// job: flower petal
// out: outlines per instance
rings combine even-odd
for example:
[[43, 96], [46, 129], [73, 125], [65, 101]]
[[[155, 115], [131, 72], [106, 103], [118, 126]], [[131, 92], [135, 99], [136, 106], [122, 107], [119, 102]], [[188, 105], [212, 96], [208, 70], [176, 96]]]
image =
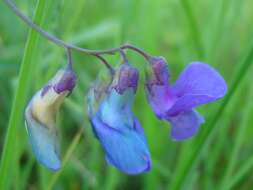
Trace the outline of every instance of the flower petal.
[[[137, 87], [138, 77], [138, 71], [128, 64], [123, 63], [116, 72], [110, 85], [105, 89], [107, 93], [103, 93], [99, 87], [104, 85], [93, 86], [88, 95], [88, 99], [89, 119], [92, 125], [95, 136], [96, 136], [103, 148], [105, 153], [105, 158], [109, 164], [128, 174], [138, 174], [144, 172], [149, 171], [151, 167], [151, 162], [149, 150], [143, 130], [132, 111], [132, 104]], [[94, 105], [96, 108], [96, 102], [100, 102], [98, 108], [94, 110]], [[100, 100], [101, 95], [103, 95], [103, 99]], [[103, 83], [106, 81], [100, 81]]]
[[32, 146], [32, 149], [38, 161], [49, 169], [56, 170], [60, 169], [61, 165], [61, 163], [59, 153], [59, 146], [58, 142], [57, 133], [55, 129], [50, 129], [44, 126], [36, 120], [33, 118], [30, 105], [28, 107], [25, 114], [26, 118], [26, 128], [29, 136], [29, 140]]
[[[101, 117], [102, 122], [106, 123], [108, 126], [112, 126], [116, 129], [120, 130], [125, 128], [127, 126], [131, 126], [132, 128], [133, 118], [133, 114], [131, 110], [132, 102], [134, 97], [134, 93], [133, 89], [129, 89], [125, 91], [122, 95], [117, 93], [116, 89], [112, 89], [110, 93], [104, 100], [101, 104], [100, 108], [98, 112]], [[123, 123], [123, 125], [119, 125], [119, 123]]]
[[150, 104], [157, 117], [161, 120], [168, 109], [169, 110], [174, 103], [175, 99], [175, 97], [172, 92], [172, 90], [169, 84], [169, 74], [168, 65], [166, 61], [163, 57], [154, 57], [150, 58], [150, 63], [149, 72], [146, 73], [146, 85], [145, 83], [147, 97]]
[[172, 89], [177, 98], [176, 102], [174, 104], [171, 108], [167, 113], [167, 115], [175, 115], [181, 112], [190, 110], [195, 107], [199, 105], [208, 103], [216, 100], [223, 97], [226, 93], [227, 87], [226, 83], [223, 78], [218, 72], [208, 65], [200, 62], [194, 62], [189, 65], [186, 68], [179, 77]]
[[[128, 174], [138, 174], [144, 172], [149, 171], [151, 167], [151, 163], [149, 151], [146, 143], [143, 139], [143, 133], [140, 133], [136, 128], [132, 128], [129, 126], [125, 126], [124, 130], [119, 130], [102, 122], [100, 118], [97, 116], [91, 119], [92, 125], [100, 142], [103, 147], [106, 154], [106, 159], [109, 164], [115, 167]], [[134, 125], [138, 125], [135, 118]]]
[[185, 140], [190, 138], [195, 134], [198, 132], [199, 127], [203, 122], [204, 124], [204, 118], [197, 112], [193, 110], [185, 112], [179, 114], [176, 116], [172, 117], [168, 117], [167, 119], [171, 124], [172, 125], [171, 132], [171, 136], [173, 140], [180, 141]]
[[169, 110], [174, 103], [175, 99], [175, 96], [173, 96], [171, 88], [168, 84], [164, 84], [166, 85], [153, 85], [150, 88], [146, 87], [146, 92], [148, 100], [148, 101], [156, 115], [159, 119], [163, 119], [163, 118], [168, 110]]
[[40, 90], [35, 94], [30, 102], [27, 107], [25, 112], [26, 128], [29, 136], [29, 140], [32, 146], [32, 149], [38, 161], [48, 168], [54, 170], [58, 170], [61, 166], [61, 162], [59, 158], [59, 144], [57, 135], [56, 122], [56, 117], [60, 106], [64, 100], [72, 91], [75, 85], [76, 80], [76, 76], [74, 72], [69, 68], [64, 69], [60, 69], [50, 81]]

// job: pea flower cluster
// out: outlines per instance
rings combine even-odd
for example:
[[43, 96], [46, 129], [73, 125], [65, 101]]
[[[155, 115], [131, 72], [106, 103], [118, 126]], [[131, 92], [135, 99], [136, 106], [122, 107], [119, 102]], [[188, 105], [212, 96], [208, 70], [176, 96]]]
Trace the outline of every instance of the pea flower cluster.
[[[146, 92], [148, 101], [158, 119], [168, 121], [171, 126], [171, 139], [178, 141], [182, 141], [190, 138], [198, 132], [200, 125], [204, 123], [204, 118], [194, 109], [198, 106], [215, 101], [223, 97], [227, 91], [227, 86], [222, 76], [213, 68], [207, 64], [200, 62], [194, 62], [189, 64], [183, 71], [172, 86], [169, 82], [169, 74], [168, 65], [163, 57], [151, 56], [141, 49], [130, 44], [124, 44], [119, 47], [102, 50], [93, 50], [84, 48], [68, 43], [45, 31], [20, 11], [12, 1], [4, 1], [15, 14], [25, 23], [31, 28], [56, 45], [67, 50], [68, 60], [68, 67], [59, 70], [51, 80], [34, 95], [28, 104], [25, 111], [25, 122], [31, 146], [36, 159], [43, 165], [52, 170], [58, 170], [61, 168], [60, 149], [60, 145], [56, 121], [57, 114], [63, 101], [73, 90], [76, 84], [77, 77], [72, 68], [72, 62], [71, 53], [73, 50], [98, 58], [109, 70], [109, 79], [98, 79], [88, 92], [87, 98], [88, 116], [95, 136], [100, 143], [104, 151], [107, 163], [115, 167], [126, 174], [139, 174], [151, 170], [152, 164], [151, 157], [147, 141], [141, 124], [133, 112], [132, 107], [135, 95], [138, 88], [139, 72], [134, 66], [130, 64], [125, 54], [124, 50], [128, 49], [133, 51], [144, 57], [148, 63], [148, 70], [145, 83]], [[123, 63], [116, 69], [112, 68], [103, 56], [104, 54], [112, 55], [115, 53], [120, 53], [123, 59]]]
[[[138, 174], [149, 171], [152, 166], [151, 157], [147, 141], [142, 126], [138, 119], [134, 114], [132, 108], [139, 81], [139, 71], [124, 57], [122, 64], [115, 69], [111, 68], [108, 79], [97, 79], [90, 89], [87, 96], [88, 116], [95, 136], [100, 143], [105, 155], [105, 159], [108, 164], [127, 174]], [[195, 109], [197, 106], [215, 101], [221, 98], [226, 94], [227, 88], [226, 83], [221, 75], [214, 69], [207, 64], [199, 62], [190, 63], [183, 71], [172, 86], [169, 82], [169, 76], [168, 65], [163, 57], [158, 57], [146, 56], [148, 63], [148, 71], [146, 75], [145, 87], [148, 101], [158, 119], [164, 120], [169, 122], [171, 126], [171, 137], [173, 140], [180, 141], [191, 138], [199, 129], [200, 125], [204, 123], [204, 119]], [[57, 72], [55, 76], [41, 89], [36, 93], [28, 105], [25, 112], [25, 117], [27, 130], [32, 149], [38, 161], [49, 169], [56, 170], [60, 169], [61, 165], [58, 135], [56, 127], [56, 116], [60, 106], [64, 100], [72, 91], [76, 84], [76, 75], [72, 69], [68, 67]]]

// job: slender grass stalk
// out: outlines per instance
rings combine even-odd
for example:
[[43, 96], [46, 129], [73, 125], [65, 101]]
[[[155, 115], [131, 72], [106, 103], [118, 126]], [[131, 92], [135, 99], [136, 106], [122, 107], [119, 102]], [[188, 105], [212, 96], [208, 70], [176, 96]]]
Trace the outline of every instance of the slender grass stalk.
[[[215, 55], [216, 55], [215, 51], [217, 51], [217, 44], [221, 44], [219, 42], [219, 40], [223, 38], [222, 37], [223, 33], [224, 25], [228, 11], [230, 5], [231, 7], [231, 5], [230, 1], [226, 0], [222, 0], [221, 5], [221, 6], [218, 16], [219, 14], [216, 25], [214, 28], [216, 29], [212, 38], [210, 45], [209, 56], [210, 54], [210, 59], [215, 59]], [[212, 64], [212, 61], [211, 62]]]
[[192, 151], [185, 162], [183, 164], [177, 171], [175, 175], [171, 185], [170, 190], [177, 190], [181, 188], [182, 186], [186, 177], [190, 174], [191, 170], [201, 155], [201, 154], [208, 143], [211, 135], [214, 130], [215, 130], [217, 122], [222, 115], [225, 109], [241, 82], [243, 78], [249, 69], [251, 65], [253, 57], [253, 46], [252, 44], [245, 58], [239, 63], [239, 67], [238, 71], [235, 76], [229, 91], [221, 105], [217, 111], [213, 118], [205, 128], [205, 129], [201, 131], [201, 135], [199, 136], [199, 140], [195, 146], [194, 146]]
[[220, 189], [222, 189], [223, 190], [228, 182], [230, 176], [231, 176], [237, 160], [239, 151], [243, 142], [243, 139], [245, 131], [247, 126], [247, 122], [249, 118], [251, 113], [251, 109], [253, 105], [253, 103], [251, 100], [251, 98], [253, 94], [252, 90], [251, 90], [249, 103], [250, 102], [247, 107], [246, 105], [245, 111], [246, 115], [244, 118], [246, 118], [243, 120], [244, 122], [238, 129], [235, 134], [237, 134], [235, 138], [235, 144], [233, 147], [233, 149], [231, 155], [228, 157], [230, 158], [227, 166], [225, 170], [225, 172], [221, 181], [221, 184]]
[[[15, 152], [15, 148], [17, 131], [17, 127], [22, 120], [23, 112], [25, 106], [26, 96], [28, 89], [29, 80], [32, 74], [32, 56], [36, 48], [36, 44], [38, 36], [37, 32], [30, 30], [29, 33], [26, 44], [23, 58], [20, 70], [18, 83], [11, 111], [7, 133], [5, 138], [5, 142], [2, 155], [0, 169], [0, 189], [8, 189], [8, 179], [11, 174], [13, 169], [11, 165], [14, 160], [12, 157], [12, 153]], [[43, 12], [45, 5], [45, 0], [39, 0], [37, 4], [34, 18], [34, 22], [40, 25], [42, 18]]]
[[243, 179], [245, 179], [245, 176], [249, 174], [251, 171], [252, 173], [253, 163], [253, 156], [252, 156], [247, 160], [246, 160], [245, 164], [240, 167], [240, 169], [235, 176], [231, 177], [231, 178], [225, 186], [224, 189], [231, 189], [235, 186]]
[[16, 189], [22, 190], [26, 190], [27, 188], [26, 189], [27, 185], [27, 181], [29, 180], [29, 176], [32, 170], [33, 165], [34, 163], [34, 159], [31, 158], [33, 157], [31, 157], [28, 162], [28, 163], [24, 169], [23, 168], [22, 175], [20, 181], [20, 186], [17, 188]]
[[251, 99], [253, 95], [253, 88], [251, 88], [251, 90], [248, 100], [249, 98], [249, 103], [246, 107], [245, 110], [244, 119], [241, 125], [238, 129], [235, 134], [237, 134], [235, 138], [235, 144], [233, 147], [233, 149], [231, 154], [229, 157], [230, 159], [226, 168], [224, 176], [221, 182], [221, 184], [220, 189], [225, 190], [225, 189], [229, 189], [230, 180], [232, 175], [232, 173], [236, 165], [238, 156], [239, 156], [239, 152], [243, 142], [244, 138], [245, 131], [248, 125], [248, 122], [252, 115], [253, 100], [252, 102]]
[[[231, 125], [231, 121], [230, 118], [233, 117], [233, 113], [235, 113], [238, 108], [237, 105], [237, 101], [241, 99], [237, 97], [241, 94], [237, 93], [230, 101], [229, 106], [225, 109], [228, 110], [224, 112], [223, 116], [218, 124], [219, 132], [218, 136], [216, 136], [217, 140], [216, 142], [211, 145], [209, 145], [209, 148], [205, 150], [207, 150], [206, 157], [202, 159], [207, 163], [206, 166], [206, 171], [203, 172], [206, 174], [204, 182], [205, 184], [205, 188], [203, 189], [212, 189], [217, 186], [215, 183], [214, 175], [217, 168], [217, 163], [219, 160], [222, 153], [223, 155], [223, 148], [226, 143], [227, 139], [227, 127], [223, 127]], [[208, 154], [208, 150], [209, 152], [211, 148], [213, 154]]]
[[158, 174], [163, 177], [167, 179], [170, 179], [172, 175], [172, 172], [170, 170], [169, 171], [167, 167], [162, 164], [157, 160], [156, 159], [155, 161], [153, 157], [153, 162], [152, 161], [153, 165], [153, 168], [157, 173]]
[[119, 185], [118, 181], [119, 182], [120, 173], [116, 169], [112, 167], [108, 167], [108, 177], [106, 178], [105, 185], [103, 189], [106, 190], [112, 190], [117, 189], [118, 184]]
[[197, 21], [194, 16], [194, 14], [191, 7], [190, 2], [189, 4], [188, 0], [182, 0], [180, 1], [183, 8], [187, 17], [189, 23], [189, 27], [192, 38], [194, 41], [195, 48], [199, 59], [204, 59], [205, 57], [205, 53], [202, 41], [202, 36], [198, 27]]
[[[208, 59], [211, 64], [220, 68], [223, 61], [225, 57], [220, 57], [221, 53], [227, 51], [231, 45], [231, 35], [223, 35], [228, 34], [232, 27], [237, 22], [241, 15], [240, 7], [244, 5], [243, 1], [238, 1], [230, 0], [232, 1], [223, 0], [219, 3], [215, 2], [215, 4], [220, 6], [215, 6], [214, 11], [217, 7], [218, 12], [213, 11], [213, 16], [218, 15], [215, 23], [208, 29], [212, 32], [209, 34], [213, 37], [209, 41], [209, 50]], [[226, 147], [227, 141], [228, 129], [231, 125], [231, 118], [233, 118], [238, 108], [238, 104], [241, 100], [240, 96], [243, 94], [237, 93], [230, 101], [229, 105], [230, 106], [226, 108], [226, 112], [221, 119], [218, 126], [220, 135], [217, 137], [217, 141], [208, 148], [208, 151], [212, 150], [212, 154], [208, 154], [202, 159], [209, 163], [205, 165], [206, 171], [204, 171], [205, 177], [205, 186], [207, 190], [208, 190], [208, 185], [210, 190], [217, 187], [216, 181], [213, 176], [217, 173], [217, 165], [222, 155], [226, 155], [229, 163], [234, 157], [229, 154], [229, 152], [223, 153], [228, 150], [224, 148], [224, 144]], [[244, 85], [240, 85], [241, 89], [236, 91], [240, 91]], [[235, 129], [241, 130], [241, 126]], [[244, 113], [247, 108], [242, 110]], [[240, 50], [245, 51], [244, 49], [240, 48]], [[221, 176], [224, 177], [224, 174]]]
[[[73, 33], [73, 29], [75, 28], [78, 23], [80, 17], [81, 19], [82, 15], [82, 12], [84, 7], [87, 2], [86, 0], [78, 0], [80, 1], [76, 1], [76, 2], [78, 6], [75, 7], [75, 11], [74, 11], [72, 16], [70, 17], [69, 17], [71, 22], [67, 22], [66, 21], [67, 25], [65, 28], [64, 35], [64, 39], [68, 38], [68, 36], [69, 36]], [[68, 3], [72, 3], [71, 1]]]
[[[215, 133], [215, 138], [218, 139], [214, 141], [213, 140], [211, 145], [209, 145], [206, 153], [206, 157], [202, 159], [204, 160], [204, 162], [209, 164], [205, 164], [206, 171], [202, 171], [206, 174], [204, 182], [205, 182], [205, 187], [203, 187], [203, 189], [210, 190], [217, 188], [217, 182], [214, 176], [216, 175], [217, 171], [217, 165], [224, 154], [227, 155], [226, 149], [223, 148], [226, 147], [228, 140], [228, 130], [229, 128], [232, 124], [233, 120], [230, 119], [235, 117], [238, 110], [238, 105], [239, 105], [246, 106], [245, 103], [242, 105], [242, 99], [240, 98], [242, 94], [241, 92], [247, 87], [247, 81], [245, 78], [239, 87], [239, 88], [235, 94], [230, 100], [230, 102], [223, 114], [223, 116], [221, 117], [217, 127], [220, 130]], [[212, 154], [209, 154], [210, 150], [212, 151]], [[242, 110], [243, 114], [246, 110]], [[203, 179], [203, 177], [200, 178]]]
[[62, 169], [58, 172], [55, 173], [52, 177], [47, 188], [47, 190], [49, 190], [53, 189], [53, 187], [57, 180], [60, 176], [61, 175], [63, 170], [71, 157], [71, 155], [72, 155], [80, 140], [82, 133], [82, 129], [80, 129], [75, 136], [70, 146], [69, 146], [65, 155], [62, 162]]

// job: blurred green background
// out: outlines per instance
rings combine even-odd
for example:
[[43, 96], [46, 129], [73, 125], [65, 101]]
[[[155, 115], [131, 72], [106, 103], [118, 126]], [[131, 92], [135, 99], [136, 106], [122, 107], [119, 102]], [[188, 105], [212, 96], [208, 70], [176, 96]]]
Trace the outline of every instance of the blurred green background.
[[[0, 1], [0, 145], [2, 157], [0, 171], [0, 189], [36, 190], [41, 189], [69, 189], [74, 190], [85, 189], [108, 190], [118, 189], [131, 190], [139, 189], [152, 190], [174, 189], [193, 190], [234, 189], [246, 190], [253, 189], [253, 179], [252, 175], [253, 167], [253, 126], [253, 87], [252, 82], [253, 71], [250, 66], [252, 58], [253, 14], [252, 10], [253, 4], [252, 0], [88, 0], [77, 0], [73, 1], [63, 0], [52, 1], [48, 0], [17, 0], [15, 2], [21, 11], [33, 19], [46, 30], [64, 40], [85, 48], [96, 49], [104, 49], [117, 46], [127, 42], [142, 48], [153, 55], [163, 55], [168, 61], [173, 82], [185, 66], [195, 60], [206, 62], [214, 67], [223, 75], [229, 86], [229, 92], [226, 98], [215, 103], [203, 106], [198, 109], [207, 121], [201, 128], [200, 133], [190, 140], [182, 142], [174, 142], [169, 137], [170, 126], [166, 122], [158, 121], [147, 102], [144, 90], [144, 77], [145, 61], [137, 55], [129, 51], [128, 56], [131, 61], [141, 72], [141, 78], [133, 110], [140, 120], [145, 130], [153, 161], [153, 169], [148, 173], [136, 176], [128, 176], [107, 165], [104, 159], [103, 153], [98, 141], [94, 138], [87, 116], [85, 97], [89, 88], [99, 71], [106, 68], [95, 58], [78, 52], [74, 52], [74, 68], [78, 75], [78, 83], [72, 95], [65, 101], [58, 118], [58, 126], [61, 136], [61, 149], [64, 166], [59, 172], [53, 173], [46, 169], [37, 162], [31, 151], [24, 125], [24, 109], [32, 95], [46, 83], [58, 69], [66, 64], [66, 58], [64, 50], [43, 38], [35, 32], [31, 32], [27, 26], [15, 16], [4, 3]], [[107, 59], [112, 65], [117, 65], [120, 59], [118, 55], [113, 56], [109, 55]]]

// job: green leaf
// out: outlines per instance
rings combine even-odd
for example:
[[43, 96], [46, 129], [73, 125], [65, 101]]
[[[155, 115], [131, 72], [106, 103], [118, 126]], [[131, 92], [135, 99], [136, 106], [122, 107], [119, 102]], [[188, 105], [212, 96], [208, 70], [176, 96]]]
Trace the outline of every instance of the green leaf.
[[[13, 152], [15, 152], [16, 144], [16, 140], [17, 132], [17, 128], [23, 118], [23, 114], [26, 102], [27, 93], [29, 88], [29, 79], [31, 78], [33, 66], [32, 59], [33, 55], [37, 50], [36, 45], [37, 47], [37, 40], [38, 36], [37, 32], [30, 30], [27, 40], [23, 58], [20, 69], [17, 89], [15, 93], [15, 97], [13, 103], [7, 131], [5, 139], [1, 161], [0, 170], [0, 189], [8, 189], [9, 178], [13, 173], [13, 169], [12, 165], [14, 161]], [[39, 26], [42, 21], [43, 12], [45, 5], [45, 0], [39, 0], [37, 4], [34, 18], [34, 22], [38, 24]]]

